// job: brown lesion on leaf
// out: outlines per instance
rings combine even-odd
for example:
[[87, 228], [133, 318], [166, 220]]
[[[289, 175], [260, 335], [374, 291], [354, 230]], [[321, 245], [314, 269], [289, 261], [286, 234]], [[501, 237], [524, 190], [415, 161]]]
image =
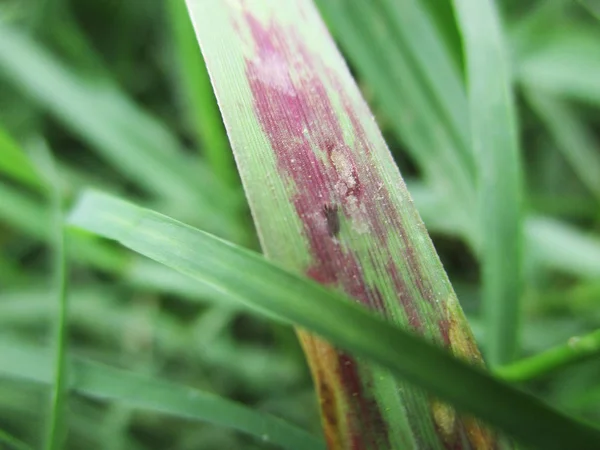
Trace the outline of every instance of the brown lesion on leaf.
[[341, 412], [343, 408], [343, 394], [340, 390], [340, 381], [336, 379], [331, 366], [337, 365], [337, 353], [331, 345], [303, 330], [298, 330], [300, 341], [308, 358], [320, 405], [324, 435], [327, 443], [328, 450], [344, 450], [346, 446], [347, 423], [345, 421], [345, 415]]
[[[450, 448], [454, 448], [460, 441], [460, 435], [459, 424], [472, 449], [493, 450], [497, 448], [497, 441], [495, 433], [473, 417], [462, 414], [458, 415], [451, 407], [437, 400], [432, 400], [432, 410], [436, 426], [440, 430], [446, 444]], [[456, 298], [451, 298], [445, 303], [449, 306], [446, 312], [446, 318], [438, 322], [443, 343], [452, 353], [456, 357], [468, 363], [478, 367], [484, 367], [484, 363], [472, 333], [466, 325], [462, 313], [459, 309], [451, 306], [457, 304]], [[450, 426], [452, 421], [456, 422], [455, 426]]]
[[484, 367], [484, 363], [474, 337], [467, 325], [461, 310], [458, 308], [454, 308], [451, 306], [457, 304], [456, 298], [450, 298], [446, 303], [449, 307], [446, 314], [447, 317], [445, 323], [448, 342], [450, 348], [453, 354], [466, 362], [480, 367]]
[[321, 406], [324, 418], [327, 424], [332, 427], [337, 427], [338, 421], [338, 417], [336, 409], [335, 395], [333, 390], [328, 381], [324, 377], [320, 376], [318, 382], [319, 382], [318, 389]]
[[455, 410], [451, 406], [436, 399], [432, 399], [431, 404], [432, 412], [435, 424], [443, 440], [447, 444], [453, 444], [457, 439], [457, 415]]

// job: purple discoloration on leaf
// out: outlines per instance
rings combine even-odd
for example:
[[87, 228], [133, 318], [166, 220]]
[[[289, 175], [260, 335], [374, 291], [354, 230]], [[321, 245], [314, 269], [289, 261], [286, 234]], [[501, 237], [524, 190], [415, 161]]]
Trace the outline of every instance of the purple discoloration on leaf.
[[[434, 290], [423, 273], [415, 247], [409, 238], [400, 214], [371, 158], [373, 149], [356, 113], [356, 106], [347, 95], [336, 75], [308, 50], [293, 27], [283, 28], [276, 23], [263, 24], [246, 10], [242, 24], [236, 24], [236, 30], [249, 29], [252, 38], [253, 52], [246, 60], [246, 73], [253, 98], [256, 116], [273, 149], [279, 174], [291, 192], [291, 201], [302, 224], [302, 232], [308, 244], [312, 264], [305, 269], [305, 274], [320, 283], [342, 289], [358, 301], [385, 316], [392, 316], [385, 303], [395, 300], [405, 313], [405, 324], [421, 334], [427, 331], [417, 301], [425, 301], [435, 320], [445, 320], [447, 312], [442, 301], [436, 301]], [[339, 434], [326, 437], [332, 448], [371, 449], [389, 448], [388, 429], [377, 404], [365, 391], [370, 381], [361, 376], [357, 362], [339, 351], [336, 358], [317, 356], [319, 343], [304, 339], [318, 387], [327, 431]], [[378, 287], [369, 285], [364, 269], [364, 263], [369, 263], [387, 287], [385, 299]], [[372, 239], [371, 248], [356, 252], [344, 245], [363, 238]], [[447, 330], [432, 334], [429, 329], [429, 338], [449, 347]], [[399, 254], [403, 260], [403, 276], [395, 262]], [[337, 381], [322, 374], [333, 369], [337, 374]], [[333, 89], [336, 93], [336, 100], [331, 99], [329, 92]], [[340, 121], [340, 112], [347, 118], [344, 124]], [[345, 409], [345, 418], [338, 414]], [[344, 227], [340, 228], [342, 216]]]
[[[317, 77], [319, 60], [312, 57], [300, 40], [289, 38], [295, 34], [293, 29], [280, 30], [274, 23], [266, 27], [250, 15], [245, 16], [256, 46], [254, 57], [247, 61], [247, 75], [254, 98], [256, 112], [262, 127], [274, 150], [281, 176], [288, 181], [295, 191], [292, 200], [303, 225], [303, 232], [307, 239], [314, 262], [307, 270], [307, 275], [324, 284], [339, 286], [365, 305], [378, 304], [378, 300], [368, 288], [358, 257], [330, 237], [331, 222], [323, 212], [327, 205], [338, 205], [338, 214], [343, 214], [347, 222], [350, 234], [375, 236], [382, 245], [376, 249], [391, 261], [388, 238], [391, 229], [402, 238], [403, 251], [407, 257], [412, 270], [419, 271], [419, 265], [414, 256], [414, 248], [408, 240], [401, 221], [377, 171], [368, 160], [371, 150], [370, 145], [349, 101], [339, 94], [355, 136], [352, 149], [345, 141], [342, 127], [323, 81]], [[421, 273], [416, 273], [413, 282], [425, 296], [430, 297], [429, 289], [423, 285]], [[295, 73], [293, 77], [288, 71], [293, 68]]]
[[[351, 430], [352, 434], [350, 439], [351, 443], [349, 448], [353, 450], [385, 448], [389, 448], [389, 443], [387, 439], [388, 430], [387, 425], [379, 413], [379, 408], [375, 401], [366, 396], [364, 390], [364, 385], [359, 372], [359, 367], [357, 361], [344, 352], [340, 352], [338, 356], [338, 370], [342, 384], [349, 395], [350, 408], [346, 411], [348, 424], [352, 424]], [[368, 423], [363, 419], [369, 418]]]
[[409, 325], [416, 331], [421, 332], [422, 330], [422, 322], [415, 304], [403, 279], [399, 276], [392, 263], [390, 262], [388, 271], [392, 277], [396, 291], [407, 317]]

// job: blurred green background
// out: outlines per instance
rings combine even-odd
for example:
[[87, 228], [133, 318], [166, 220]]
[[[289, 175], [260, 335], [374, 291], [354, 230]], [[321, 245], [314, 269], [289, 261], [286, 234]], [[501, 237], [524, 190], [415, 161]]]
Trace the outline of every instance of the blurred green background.
[[[182, 3], [172, 0], [1, 0], [0, 5], [0, 429], [37, 449], [43, 443], [48, 412], [48, 387], [34, 374], [48, 370], [41, 349], [50, 347], [56, 309], [51, 297], [52, 239], [48, 195], [34, 171], [44, 148], [53, 150], [66, 208], [83, 187], [95, 187], [125, 197], [249, 248], [259, 248], [211, 89]], [[527, 211], [522, 325], [521, 356], [534, 354], [596, 329], [600, 322], [600, 33], [597, 3], [554, 0], [528, 1], [506, 0], [497, 2], [503, 14], [517, 96]], [[282, 418], [319, 434], [319, 418], [309, 373], [292, 329], [244, 314], [206, 294], [193, 281], [111, 244], [74, 232], [69, 237], [70, 271], [69, 354], [212, 392]], [[479, 263], [461, 224], [474, 219], [460, 216], [460, 206], [438, 196], [427, 178], [423, 160], [416, 160], [394, 124], [396, 119], [381, 100], [383, 94], [352, 50], [351, 36], [324, 7], [325, 17], [374, 111], [478, 338], [485, 336], [479, 315]], [[67, 449], [260, 449], [274, 446], [230, 429], [73, 394], [69, 395]], [[592, 420], [600, 420], [600, 359], [593, 358], [528, 382], [525, 387], [554, 405]], [[437, 27], [458, 67], [463, 60], [451, 10], [426, 0], [429, 21]], [[21, 374], [4, 369], [13, 355], [30, 355]], [[384, 46], [372, 43], [383, 72], [394, 62]], [[17, 157], [20, 147], [32, 156], [33, 166]], [[361, 39], [364, 30], [358, 27], [350, 31]]]

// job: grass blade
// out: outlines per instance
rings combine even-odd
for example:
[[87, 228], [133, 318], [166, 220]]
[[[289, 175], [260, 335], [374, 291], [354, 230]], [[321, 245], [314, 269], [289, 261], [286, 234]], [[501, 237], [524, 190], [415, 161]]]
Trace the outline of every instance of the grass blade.
[[595, 105], [600, 105], [600, 54], [597, 49], [597, 44], [600, 38], [597, 28], [571, 24], [566, 24], [551, 33], [543, 33], [541, 42], [529, 50], [521, 52], [518, 58], [517, 75], [521, 83], [529, 88], [546, 92], [560, 98], [571, 98]]
[[546, 449], [594, 449], [600, 447], [600, 431], [549, 408], [537, 400], [452, 357], [446, 352], [374, 316], [337, 293], [275, 267], [256, 254], [240, 248], [161, 215], [98, 193], [88, 193], [80, 200], [69, 219], [71, 224], [119, 241], [126, 246], [220, 290], [231, 299], [255, 311], [268, 311], [284, 320], [313, 331], [343, 348], [362, 355], [390, 369], [394, 374], [428, 390], [432, 394], [484, 419], [492, 425], [511, 434], [526, 444]]
[[[464, 164], [472, 170], [473, 156], [471, 151], [468, 122], [468, 105], [459, 67], [454, 65], [439, 33], [423, 9], [422, 2], [414, 0], [399, 2], [391, 0], [378, 0], [372, 3], [374, 9], [380, 12], [379, 16], [391, 34], [391, 39], [405, 54], [412, 70], [418, 78], [422, 80], [424, 90], [427, 99], [438, 113], [462, 158]], [[444, 1], [440, 3], [448, 7], [449, 3]], [[439, 11], [443, 12], [444, 6]]]
[[170, 19], [175, 51], [177, 55], [181, 88], [180, 96], [188, 116], [188, 126], [191, 132], [197, 134], [197, 141], [209, 165], [217, 176], [231, 186], [237, 186], [239, 182], [232, 153], [229, 145], [205, 64], [201, 56], [190, 19], [184, 1], [174, 0], [168, 0], [165, 5]]
[[[92, 398], [115, 401], [137, 408], [193, 420], [198, 420], [236, 429], [257, 437], [261, 440], [292, 450], [303, 450], [324, 449], [323, 443], [319, 439], [300, 429], [272, 416], [257, 412], [213, 394], [205, 392], [79, 359], [74, 357], [69, 369], [72, 375], [69, 387], [72, 391]], [[25, 346], [21, 344], [0, 342], [0, 374], [48, 385], [52, 383], [52, 362], [47, 353], [38, 348]]]
[[17, 181], [34, 188], [39, 189], [41, 186], [40, 178], [34, 167], [18, 145], [1, 126], [0, 128], [0, 172], [1, 172]]
[[465, 47], [469, 93], [472, 136], [478, 166], [480, 203], [479, 214], [483, 237], [481, 253], [483, 294], [483, 310], [487, 323], [486, 354], [490, 364], [495, 365], [508, 362], [516, 356], [518, 349], [518, 333], [520, 321], [522, 220], [522, 184], [515, 114], [508, 57], [504, 44], [499, 18], [492, 0], [453, 0]]
[[571, 165], [581, 180], [600, 203], [600, 147], [592, 135], [578, 119], [573, 111], [563, 102], [545, 94], [529, 90], [526, 97], [540, 119], [545, 123], [547, 131], [551, 134], [564, 157]]
[[3, 443], [7, 445], [8, 450], [33, 450], [29, 446], [17, 439], [5, 432], [0, 429], [0, 443]]
[[536, 258], [548, 267], [568, 274], [593, 280], [600, 278], [600, 240], [592, 235], [586, 235], [576, 228], [572, 226], [551, 218], [540, 216], [535, 216], [527, 219], [527, 243], [531, 256]]
[[[154, 263], [143, 260], [130, 258], [111, 246], [99, 241], [93, 236], [80, 233], [71, 233], [69, 240], [69, 255], [76, 263], [88, 265], [92, 268], [105, 273], [122, 276], [127, 283], [147, 292], [157, 292], [178, 295], [186, 299], [219, 302], [222, 297], [219, 292], [200, 286], [188, 278]], [[0, 222], [9, 226], [33, 239], [51, 245], [52, 237], [47, 225], [51, 221], [52, 213], [41, 201], [0, 181]], [[2, 276], [8, 275], [9, 267], [2, 268]]]
[[553, 371], [566, 367], [571, 364], [596, 356], [600, 353], [600, 331], [596, 331], [587, 335], [580, 337], [572, 337], [569, 342], [561, 346], [553, 348], [541, 353], [515, 362], [509, 365], [498, 367], [495, 371], [496, 375], [510, 382], [522, 382], [531, 380], [545, 375]]
[[597, 0], [578, 0], [578, 2], [592, 14], [596, 19], [600, 20], [600, 2]]
[[[101, 79], [92, 81], [75, 75], [39, 46], [13, 29], [0, 24], [0, 73], [32, 99], [50, 111], [76, 134], [84, 139], [106, 160], [148, 192], [175, 203], [187, 205], [187, 209], [202, 212], [203, 226], [231, 239], [241, 240], [245, 233], [233, 218], [241, 203], [239, 197], [216, 179], [208, 169], [199, 163], [190, 161], [180, 148], [174, 136], [159, 122], [139, 109], [109, 80]], [[218, 198], [205, 194], [216, 189], [221, 193]]]
[[[600, 277], [600, 241], [595, 236], [588, 234], [573, 226], [549, 217], [538, 215], [529, 215], [525, 221], [525, 245], [527, 258], [536, 261], [531, 261], [545, 266], [565, 274], [588, 279], [596, 279]], [[464, 217], [457, 215], [451, 204], [448, 200], [440, 199], [438, 193], [419, 182], [412, 182], [410, 186], [411, 194], [420, 213], [428, 227], [433, 231], [469, 239], [469, 234], [463, 232], [465, 228], [461, 225]]]
[[52, 213], [52, 219], [50, 225], [52, 229], [52, 246], [54, 258], [52, 262], [53, 274], [53, 292], [56, 304], [56, 314], [54, 326], [54, 355], [51, 384], [49, 419], [45, 444], [45, 450], [59, 450], [63, 448], [66, 434], [65, 422], [66, 404], [66, 385], [67, 319], [68, 312], [67, 297], [67, 261], [63, 210], [59, 179], [53, 157], [43, 141], [38, 141], [36, 147], [36, 151], [34, 155], [41, 172], [47, 180], [49, 202]]
[[442, 37], [442, 41], [448, 49], [454, 63], [461, 73], [464, 66], [464, 61], [461, 37], [458, 31], [451, 0], [420, 0], [429, 13], [439, 32]]
[[[262, 1], [253, 3], [188, 0], [189, 9], [202, 48], [265, 254], [282, 265], [328, 286], [343, 290], [354, 300], [464, 358], [481, 363], [481, 359], [458, 302], [371, 113], [311, 1]], [[457, 415], [446, 423], [447, 406], [431, 401], [422, 390], [407, 387], [378, 366], [341, 352], [322, 340], [300, 331], [301, 338], [320, 397], [325, 433], [331, 448], [381, 449], [422, 447], [437, 448], [454, 445], [463, 436], [492, 445], [493, 435], [474, 420]], [[439, 133], [425, 133], [421, 136], [451, 135], [445, 128]], [[357, 3], [354, 9], [360, 14], [362, 6]], [[452, 162], [457, 156], [447, 152]]]

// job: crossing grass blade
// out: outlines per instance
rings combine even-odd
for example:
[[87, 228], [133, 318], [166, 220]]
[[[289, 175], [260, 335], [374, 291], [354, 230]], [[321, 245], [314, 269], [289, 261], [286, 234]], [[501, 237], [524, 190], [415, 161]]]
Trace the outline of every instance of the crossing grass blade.
[[[325, 447], [320, 439], [282, 420], [264, 413], [258, 412], [213, 394], [168, 382], [76, 358], [72, 358], [69, 368], [71, 375], [69, 385], [71, 391], [97, 400], [116, 401], [137, 408], [187, 419], [201, 421], [232, 428], [257, 437], [259, 441], [266, 442], [291, 450], [319, 450]], [[0, 376], [27, 380], [46, 385], [52, 385], [52, 360], [43, 349], [18, 343], [0, 342]]]
[[600, 431], [554, 410], [534, 398], [499, 381], [406, 331], [400, 329], [367, 312], [364, 308], [347, 301], [343, 295], [285, 271], [269, 263], [260, 256], [161, 215], [99, 193], [89, 192], [78, 203], [69, 218], [71, 224], [120, 242], [126, 246], [215, 288], [234, 301], [256, 312], [267, 311], [282, 320], [310, 330], [349, 351], [362, 355], [391, 370], [393, 374], [427, 390], [433, 395], [479, 417], [531, 446], [547, 449], [581, 448], [590, 450], [600, 446]]
[[518, 337], [521, 320], [519, 307], [522, 293], [521, 279], [522, 235], [522, 178], [515, 110], [508, 57], [499, 18], [492, 0], [453, 0], [465, 48], [466, 69], [470, 106], [472, 140], [478, 168], [479, 214], [483, 239], [481, 250], [483, 297], [483, 312], [487, 321], [486, 356], [491, 365], [506, 363], [516, 356], [519, 348]]

